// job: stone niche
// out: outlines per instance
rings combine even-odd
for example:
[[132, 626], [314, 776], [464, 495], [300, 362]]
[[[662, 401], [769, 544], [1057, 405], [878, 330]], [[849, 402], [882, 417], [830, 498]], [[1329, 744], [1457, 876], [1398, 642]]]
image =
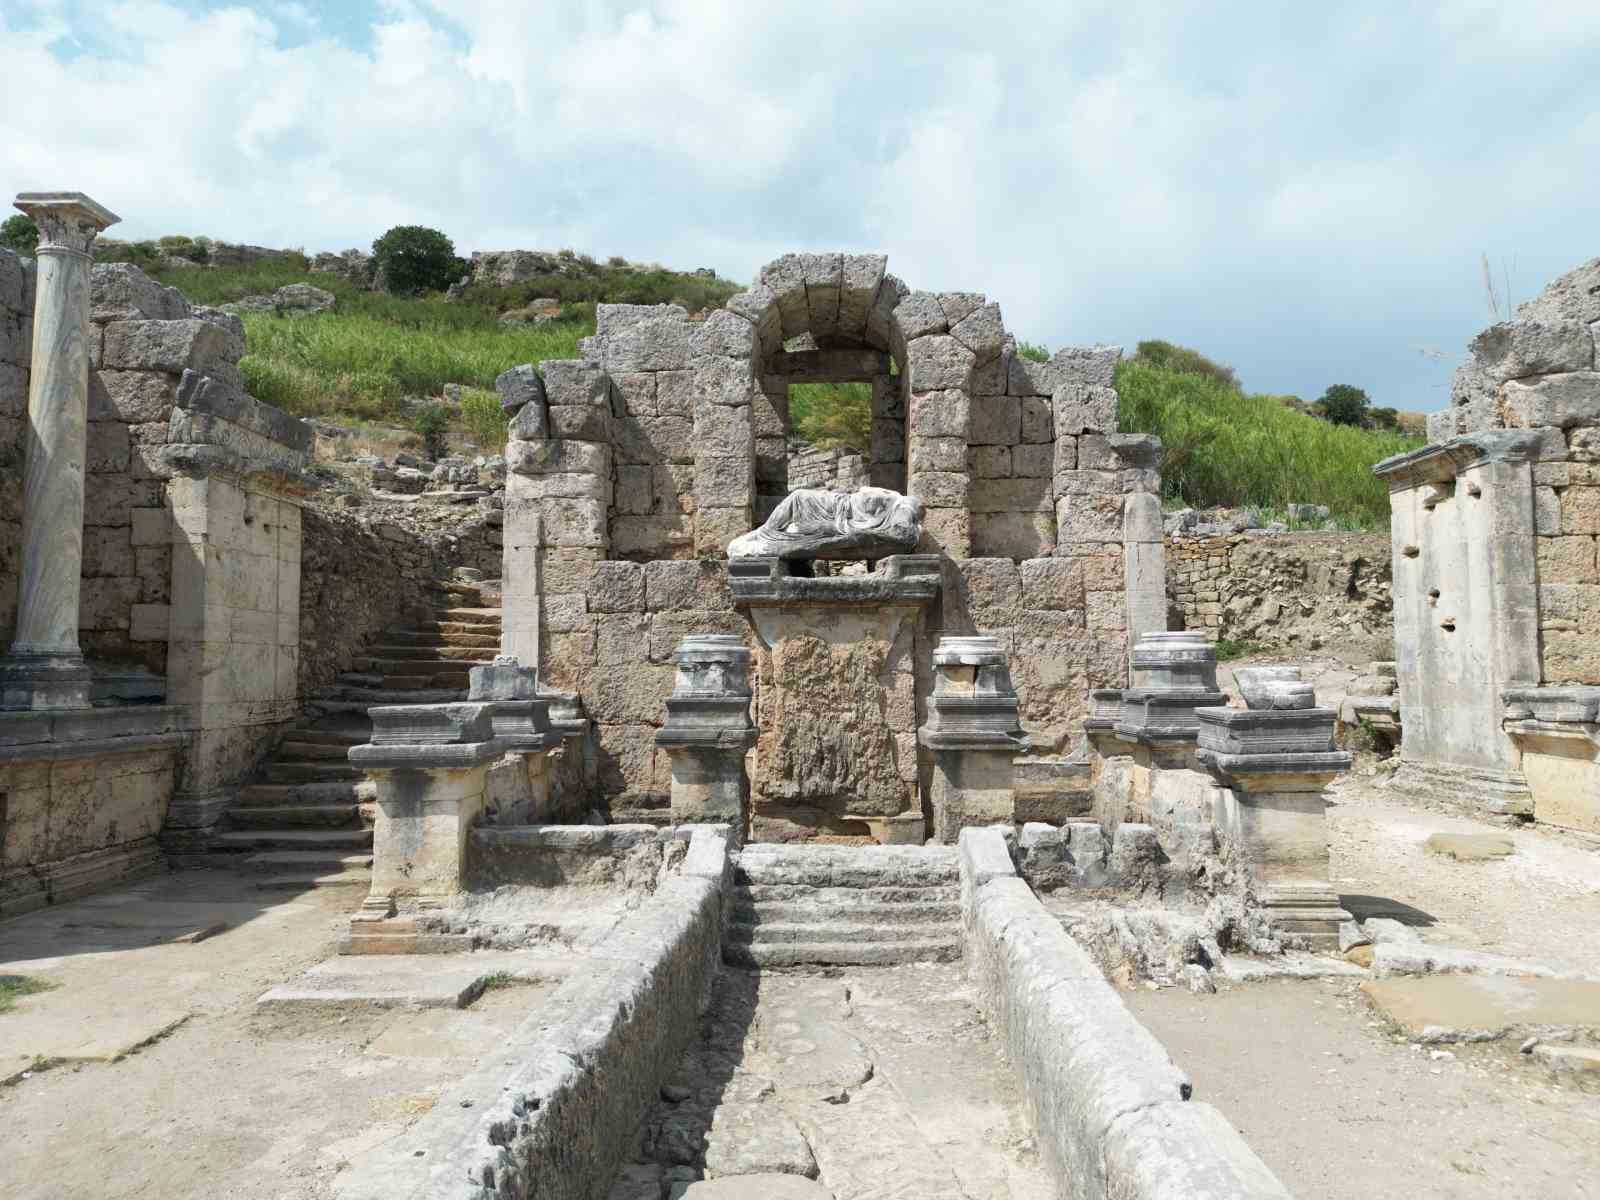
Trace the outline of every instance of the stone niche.
[[881, 842], [922, 842], [926, 834], [917, 738], [919, 700], [928, 694], [930, 651], [929, 613], [940, 595], [941, 557], [912, 553], [882, 559], [875, 571], [814, 577], [789, 573], [809, 567], [772, 558], [733, 559], [728, 566], [735, 604], [747, 614], [758, 637], [757, 739], [751, 791], [750, 836], [757, 841], [794, 840], [824, 834], [869, 834]]

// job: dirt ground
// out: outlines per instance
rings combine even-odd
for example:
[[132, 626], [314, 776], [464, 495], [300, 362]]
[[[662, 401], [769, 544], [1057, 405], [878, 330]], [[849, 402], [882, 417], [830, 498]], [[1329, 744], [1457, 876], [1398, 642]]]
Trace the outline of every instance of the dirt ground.
[[1196, 1096], [1218, 1107], [1299, 1200], [1371, 1200], [1376, 1197], [1405, 1197], [1409, 1200], [1589, 1200], [1600, 1195], [1600, 1097], [1552, 1085], [1516, 1047], [1505, 1043], [1441, 1048], [1417, 1047], [1385, 1034], [1355, 982], [1344, 980], [1286, 980], [1250, 984], [1200, 997], [1181, 989], [1128, 992], [1125, 1001], [1191, 1076]]
[[[12, 1200], [235, 1198], [242, 1200], [310, 1200], [330, 1195], [330, 1180], [357, 1151], [401, 1132], [512, 1031], [554, 983], [492, 989], [466, 1009], [378, 1010], [341, 1017], [257, 1012], [255, 997], [332, 953], [335, 933], [362, 898], [356, 889], [332, 889], [295, 896], [264, 892], [214, 871], [171, 874], [0, 924], [0, 973], [22, 973], [54, 981], [58, 988], [23, 999], [0, 1019], [0, 1076], [15, 1080], [0, 1090], [0, 1195]], [[221, 920], [229, 929], [194, 944], [170, 940]], [[69, 1060], [22, 1076], [21, 1070], [39, 1056]]]

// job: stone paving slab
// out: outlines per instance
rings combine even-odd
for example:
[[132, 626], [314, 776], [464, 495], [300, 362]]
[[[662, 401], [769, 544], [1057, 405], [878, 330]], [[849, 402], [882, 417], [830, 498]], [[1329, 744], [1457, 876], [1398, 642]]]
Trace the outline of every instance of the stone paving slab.
[[1373, 980], [1361, 985], [1379, 1011], [1406, 1030], [1409, 1035], [1425, 1042], [1480, 1041], [1557, 1029], [1600, 1029], [1600, 982], [1529, 977], [1454, 974]]
[[59, 1008], [43, 1005], [6, 1015], [4, 1029], [4, 1051], [0, 1061], [0, 1084], [10, 1083], [35, 1066], [116, 1061], [166, 1036], [192, 1016], [187, 1008], [171, 1006], [97, 1014], [91, 1023], [75, 1007]]
[[459, 955], [396, 955], [338, 956], [310, 968], [297, 979], [271, 989], [256, 1000], [257, 1008], [397, 1007], [460, 1008], [472, 1004], [493, 977], [504, 976], [518, 980], [541, 980], [568, 973], [570, 962], [522, 952], [485, 951]]

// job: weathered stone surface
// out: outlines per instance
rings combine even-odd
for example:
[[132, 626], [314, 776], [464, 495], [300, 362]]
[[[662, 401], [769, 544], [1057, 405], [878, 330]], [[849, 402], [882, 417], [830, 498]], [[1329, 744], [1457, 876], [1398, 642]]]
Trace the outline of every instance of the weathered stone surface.
[[832, 1200], [833, 1192], [809, 1179], [790, 1174], [740, 1174], [727, 1178], [692, 1182], [685, 1185], [675, 1185], [669, 1200]]
[[945, 389], [961, 389], [966, 387], [976, 359], [974, 353], [959, 341], [947, 335], [928, 335], [910, 342], [907, 350], [909, 385], [913, 393]]
[[925, 336], [945, 333], [948, 329], [948, 319], [943, 305], [938, 294], [921, 291], [912, 291], [901, 299], [893, 311], [893, 321], [897, 325], [902, 337], [908, 342]]
[[1591, 324], [1600, 321], [1600, 257], [1589, 261], [1555, 279], [1537, 297], [1519, 306], [1516, 313], [1517, 320], [1553, 324], [1576, 322]]
[[747, 362], [754, 353], [756, 337], [753, 322], [742, 315], [722, 309], [712, 313], [693, 333], [690, 344], [691, 356], [696, 359], [720, 356], [733, 358]]
[[999, 305], [994, 303], [980, 304], [958, 320], [951, 321], [950, 334], [974, 354], [976, 364], [984, 364], [998, 359], [1005, 339], [1005, 331]]
[[1118, 397], [1115, 390], [1108, 386], [1071, 384], [1060, 388], [1052, 394], [1054, 429], [1058, 435], [1112, 431], [1116, 430]]
[[913, 394], [910, 398], [907, 431], [914, 436], [967, 438], [970, 418], [970, 401], [966, 393], [958, 388]]
[[1595, 364], [1595, 342], [1586, 324], [1574, 321], [1549, 323], [1518, 320], [1493, 325], [1476, 336], [1469, 344], [1474, 361], [1488, 377], [1499, 383], [1531, 375], [1588, 370]]
[[629, 612], [643, 612], [645, 608], [645, 572], [642, 564], [623, 562], [602, 562], [596, 564], [588, 586], [588, 606], [591, 611], [602, 613]]
[[1425, 848], [1431, 852], [1463, 861], [1477, 861], [1503, 858], [1513, 853], [1514, 845], [1510, 835], [1496, 833], [1488, 834], [1450, 833], [1431, 833], [1425, 841]]
[[1514, 379], [1505, 383], [1503, 389], [1504, 406], [1509, 424], [1524, 427], [1550, 426], [1563, 428], [1600, 423], [1600, 370], [1575, 370], [1526, 380]]
[[972, 418], [968, 441], [974, 446], [989, 445], [1011, 446], [1021, 441], [1021, 401], [1016, 397], [991, 396], [974, 398], [971, 403]]
[[[502, 410], [509, 415], [517, 415], [526, 405], [533, 404], [543, 407], [548, 399], [543, 379], [531, 364], [521, 364], [501, 373], [495, 380], [495, 388], [500, 398]], [[547, 436], [542, 433], [516, 434], [516, 437]]]
[[190, 316], [190, 306], [178, 290], [158, 283], [132, 264], [120, 263], [95, 264], [91, 270], [91, 320], [98, 324], [120, 321], [154, 320], [161, 321], [182, 319]]
[[162, 372], [101, 370], [90, 373], [89, 420], [120, 420], [130, 424], [166, 421], [176, 400], [177, 377]]
[[[599, 304], [597, 308], [597, 326], [603, 364], [608, 371], [678, 370], [690, 365], [690, 343], [694, 328], [683, 309], [677, 306], [634, 306]], [[547, 387], [553, 382], [547, 370], [546, 379]]]
[[105, 341], [100, 364], [105, 369], [157, 370], [175, 374], [191, 369], [205, 373], [208, 368], [224, 360], [228, 344], [227, 334], [212, 323], [189, 317], [181, 320], [141, 320], [113, 322], [105, 327]]

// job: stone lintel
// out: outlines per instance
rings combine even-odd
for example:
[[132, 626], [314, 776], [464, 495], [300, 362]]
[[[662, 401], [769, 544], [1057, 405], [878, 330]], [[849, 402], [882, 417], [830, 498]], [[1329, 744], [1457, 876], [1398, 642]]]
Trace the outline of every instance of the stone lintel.
[[162, 466], [173, 475], [196, 479], [218, 476], [269, 494], [276, 499], [293, 501], [313, 490], [315, 485], [297, 461], [307, 456], [297, 451], [285, 451], [285, 457], [279, 462], [263, 461], [225, 446], [209, 443], [177, 443], [164, 446], [158, 455]]
[[487, 742], [494, 737], [494, 708], [492, 702], [459, 702], [438, 704], [374, 706], [368, 710], [373, 723], [373, 745], [433, 745]]
[[744, 607], [800, 604], [853, 606], [866, 605], [903, 605], [917, 608], [935, 601], [941, 588], [943, 556], [935, 554], [899, 554], [881, 559], [878, 570], [861, 575], [814, 578], [789, 574], [787, 561], [770, 556], [728, 559], [729, 578], [735, 604]]
[[1430, 482], [1444, 482], [1455, 479], [1462, 471], [1483, 464], [1497, 462], [1531, 463], [1537, 459], [1543, 442], [1543, 434], [1537, 430], [1488, 430], [1461, 436], [1380, 461], [1372, 467], [1373, 473], [1387, 481], [1391, 490], [1399, 490]]
[[184, 709], [180, 706], [140, 704], [76, 709], [49, 709], [0, 713], [0, 758], [8, 758], [32, 748], [47, 745], [65, 747], [70, 753], [88, 745], [128, 738], [156, 736], [180, 731]]
[[811, 382], [834, 383], [869, 382], [876, 376], [890, 374], [889, 354], [870, 348], [846, 348], [791, 351], [777, 350], [766, 374], [786, 377], [790, 382]]
[[1507, 722], [1527, 722], [1581, 725], [1592, 725], [1600, 720], [1600, 687], [1541, 687], [1504, 689], [1500, 696], [1506, 707], [1505, 718]]
[[1195, 757], [1221, 784], [1247, 794], [1253, 792], [1321, 790], [1337, 776], [1348, 771], [1353, 761], [1353, 755], [1342, 751], [1227, 754], [1208, 749], [1198, 749]]

